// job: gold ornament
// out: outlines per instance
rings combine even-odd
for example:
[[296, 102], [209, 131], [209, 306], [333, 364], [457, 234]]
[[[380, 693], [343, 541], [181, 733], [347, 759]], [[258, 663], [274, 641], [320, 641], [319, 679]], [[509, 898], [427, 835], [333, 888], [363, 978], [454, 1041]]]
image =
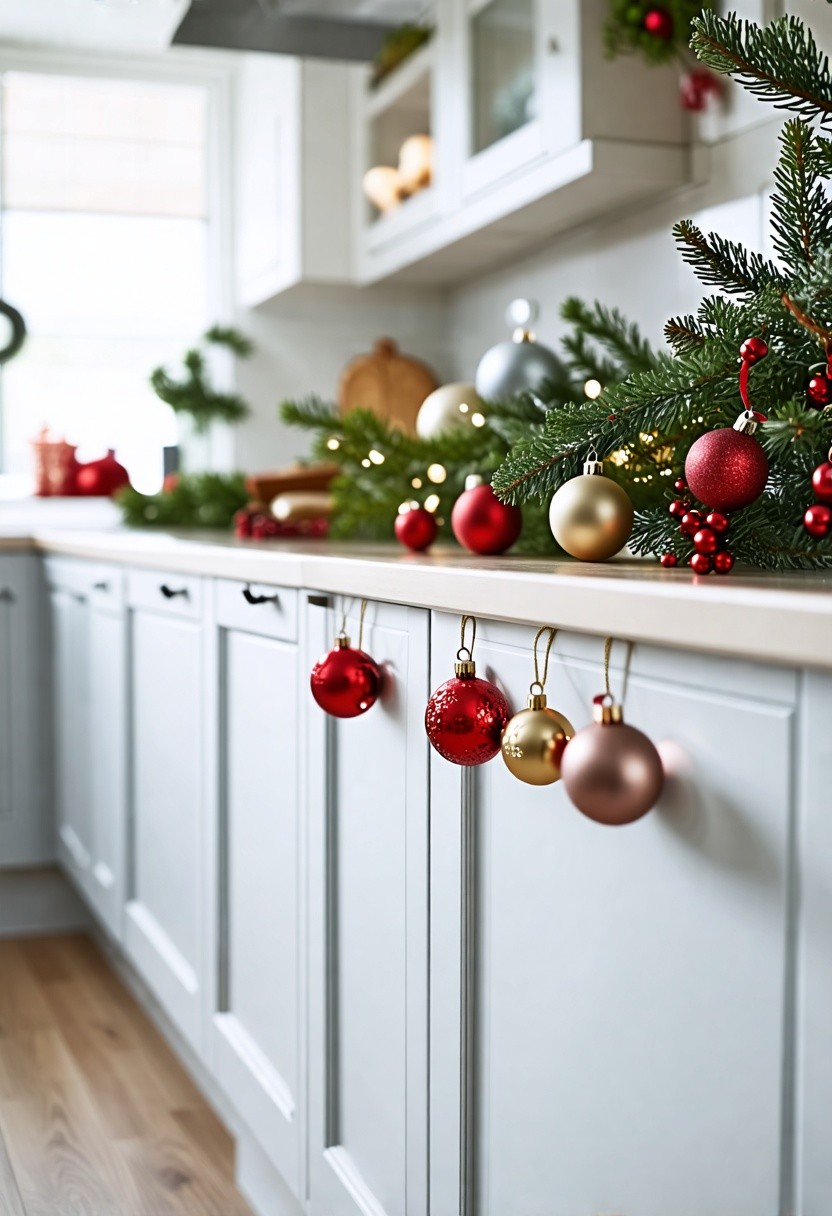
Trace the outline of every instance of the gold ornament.
[[[502, 754], [505, 764], [513, 775], [526, 784], [541, 786], [559, 781], [561, 760], [567, 744], [574, 734], [574, 728], [566, 717], [548, 706], [544, 687], [548, 672], [549, 655], [557, 630], [544, 628], [538, 631], [533, 645], [535, 678], [530, 687], [528, 707], [514, 715], [508, 723], [502, 737]], [[539, 678], [537, 648], [541, 635], [549, 632], [542, 679]]]
[[602, 463], [596, 459], [588, 459], [583, 467], [583, 474], [568, 481], [556, 492], [550, 504], [549, 517], [550, 527], [557, 542], [568, 553], [581, 561], [604, 561], [620, 551], [631, 535], [633, 520], [633, 506], [626, 492], [620, 485], [604, 475]]

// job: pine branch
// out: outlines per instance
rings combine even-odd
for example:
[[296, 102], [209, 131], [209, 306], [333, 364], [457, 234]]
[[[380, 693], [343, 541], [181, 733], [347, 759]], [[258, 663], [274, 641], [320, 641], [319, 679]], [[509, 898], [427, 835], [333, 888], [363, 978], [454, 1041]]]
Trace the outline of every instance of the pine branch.
[[827, 198], [816, 137], [807, 125], [797, 119], [786, 123], [781, 134], [781, 152], [774, 176], [777, 188], [772, 198], [772, 230], [774, 247], [792, 275], [801, 274], [812, 264], [818, 251], [827, 246], [832, 238], [832, 206]]
[[686, 354], [701, 347], [707, 339], [702, 327], [692, 314], [670, 318], [664, 327], [664, 334], [668, 343], [676, 354]]
[[796, 16], [782, 17], [763, 27], [738, 19], [733, 13], [723, 18], [712, 11], [706, 11], [693, 21], [691, 47], [700, 60], [715, 71], [731, 76], [754, 95], [778, 108], [791, 110], [824, 125], [832, 122], [832, 81], [827, 56], [819, 50], [811, 33]]
[[253, 342], [239, 330], [233, 327], [226, 327], [216, 324], [205, 332], [204, 341], [209, 344], [223, 346], [229, 349], [239, 358], [248, 358], [255, 350]]
[[673, 234], [683, 260], [692, 267], [700, 281], [706, 285], [717, 286], [728, 293], [748, 298], [769, 287], [785, 288], [785, 281], [774, 265], [757, 253], [747, 251], [741, 246], [714, 233], [704, 234], [701, 229], [690, 220], [682, 220], [674, 226]]
[[626, 372], [645, 371], [654, 366], [656, 357], [648, 341], [643, 338], [636, 323], [628, 323], [618, 309], [608, 308], [597, 302], [589, 306], [576, 297], [569, 297], [561, 307], [561, 317], [574, 327], [577, 335], [583, 335], [594, 340], [613, 357]]

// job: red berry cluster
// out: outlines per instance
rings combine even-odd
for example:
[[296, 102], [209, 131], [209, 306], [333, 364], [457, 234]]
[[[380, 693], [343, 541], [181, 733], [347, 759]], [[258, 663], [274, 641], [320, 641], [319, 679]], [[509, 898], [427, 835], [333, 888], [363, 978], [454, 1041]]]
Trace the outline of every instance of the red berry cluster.
[[832, 366], [828, 365], [825, 370], [815, 371], [809, 379], [806, 387], [807, 407], [821, 410], [832, 403]]
[[[690, 539], [694, 551], [688, 559], [688, 564], [695, 573], [704, 575], [714, 571], [720, 574], [728, 574], [733, 567], [735, 560], [727, 548], [727, 534], [730, 524], [729, 516], [713, 509], [703, 517], [702, 512], [693, 508], [690, 500], [680, 497], [671, 502], [668, 509], [671, 516], [678, 520], [682, 535]], [[666, 553], [659, 560], [664, 567], [673, 567], [679, 563], [674, 553]], [[687, 490], [687, 484], [682, 478], [675, 482], [676, 491], [683, 492]]]
[[328, 533], [328, 520], [323, 518], [293, 522], [281, 522], [263, 510], [256, 508], [243, 508], [234, 515], [234, 532], [237, 539], [252, 539], [257, 540], [283, 538], [321, 538]]
[[828, 460], [815, 469], [812, 476], [812, 485], [817, 502], [808, 508], [804, 515], [803, 521], [805, 530], [815, 539], [825, 539], [832, 529], [832, 493], [832, 462]]

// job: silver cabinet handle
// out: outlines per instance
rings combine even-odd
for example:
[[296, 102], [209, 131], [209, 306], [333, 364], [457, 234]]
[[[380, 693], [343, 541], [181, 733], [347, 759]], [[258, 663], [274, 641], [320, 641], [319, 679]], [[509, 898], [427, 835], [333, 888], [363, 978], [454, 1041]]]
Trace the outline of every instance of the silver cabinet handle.
[[242, 594], [248, 604], [253, 605], [260, 605], [266, 603], [279, 603], [279, 597], [277, 593], [270, 596], [255, 593], [251, 591], [250, 587], [246, 587], [242, 590]]
[[178, 597], [188, 598], [189, 593], [187, 588], [173, 588], [166, 584], [162, 584], [159, 589], [162, 595], [167, 599], [172, 599]]

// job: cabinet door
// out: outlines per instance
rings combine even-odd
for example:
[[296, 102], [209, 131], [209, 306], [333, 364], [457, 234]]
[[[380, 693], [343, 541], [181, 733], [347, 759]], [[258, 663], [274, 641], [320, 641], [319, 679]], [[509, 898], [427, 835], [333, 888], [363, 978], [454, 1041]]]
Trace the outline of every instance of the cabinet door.
[[50, 729], [45, 694], [47, 683], [44, 659], [43, 630], [47, 615], [38, 560], [29, 554], [4, 554], [0, 559], [0, 867], [36, 865], [54, 860], [54, 838], [48, 801], [49, 783], [48, 749]]
[[89, 627], [87, 602], [80, 591], [59, 584], [50, 591], [53, 657], [53, 703], [55, 746], [55, 793], [59, 859], [85, 897], [90, 897], [93, 841], [92, 810], [90, 795], [91, 754], [89, 724]]
[[[384, 693], [363, 717], [339, 721], [325, 717], [307, 694], [308, 742], [310, 997], [310, 1205], [313, 1216], [423, 1216], [427, 1211], [427, 745], [423, 727], [428, 661], [428, 613], [380, 603], [369, 605], [363, 646], [384, 669]], [[337, 626], [334, 612], [313, 606], [308, 609], [307, 670], [332, 643]], [[357, 639], [357, 620], [351, 619], [347, 630]]]
[[212, 1034], [213, 1068], [221, 1086], [294, 1193], [300, 1196], [304, 1120], [301, 1009], [300, 847], [298, 813], [298, 661], [295, 612], [296, 592], [268, 587], [247, 588], [250, 594], [265, 601], [251, 604], [243, 598], [244, 584], [216, 583], [219, 634], [220, 758], [220, 821], [217, 881], [212, 900], [219, 909], [219, 976]]
[[202, 1048], [203, 902], [202, 880], [205, 827], [203, 788], [206, 769], [203, 742], [203, 628], [201, 616], [201, 584], [198, 579], [130, 572], [128, 580], [132, 735], [132, 871], [124, 937], [129, 954], [179, 1029], [193, 1045]]
[[[615, 829], [595, 825], [570, 806], [562, 785], [534, 788], [514, 780], [499, 757], [464, 777], [436, 756], [432, 769], [431, 910], [431, 1150], [433, 1211], [471, 1216], [562, 1216], [612, 1212], [631, 1216], [753, 1216], [780, 1210], [787, 949], [790, 839], [794, 782], [795, 673], [639, 647], [630, 666], [625, 716], [659, 743], [672, 774], [659, 808], [634, 825]], [[550, 703], [581, 727], [593, 696], [602, 689], [601, 639], [559, 636], [549, 682]], [[505, 687], [515, 707], [523, 706], [531, 677], [531, 629], [484, 623], [476, 646], [478, 670]], [[433, 627], [434, 683], [445, 677], [458, 637], [458, 620], [436, 614]], [[621, 689], [620, 648], [614, 655], [613, 689]]]

